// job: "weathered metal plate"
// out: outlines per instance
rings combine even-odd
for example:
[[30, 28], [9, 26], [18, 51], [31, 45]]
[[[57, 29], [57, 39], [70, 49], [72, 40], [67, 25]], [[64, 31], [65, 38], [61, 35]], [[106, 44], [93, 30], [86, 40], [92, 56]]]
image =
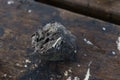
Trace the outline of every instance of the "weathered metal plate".
[[[56, 78], [53, 80], [65, 80], [70, 76], [74, 78], [76, 76], [83, 80], [87, 71], [89, 62], [92, 62], [90, 68], [90, 73], [91, 75], [90, 80], [119, 80], [120, 78], [120, 52], [118, 51], [116, 42], [119, 36], [120, 32], [120, 26], [105, 22], [95, 19], [80, 15], [64, 10], [56, 8], [42, 4], [31, 1], [21, 0], [14, 0], [14, 2], [9, 2], [9, 0], [0, 0], [0, 80], [50, 80], [50, 78]], [[30, 54], [34, 51], [31, 45], [31, 35], [41, 26], [46, 24], [50, 22], [57, 22], [55, 21], [62, 23], [68, 29], [77, 37], [78, 47], [78, 52], [77, 54], [76, 61], [72, 62], [51, 62], [47, 64], [42, 67], [40, 66], [37, 68], [32, 67], [33, 69], [34, 70], [29, 70], [29, 61], [27, 60], [28, 56], [26, 56]], [[36, 67], [39, 64], [35, 64]]]
[[107, 21], [118, 24], [120, 24], [119, 21], [120, 23], [120, 9], [119, 11], [120, 7], [120, 0], [35, 0], [38, 1], [50, 4], [63, 8], [76, 12], [86, 15], [101, 19]]

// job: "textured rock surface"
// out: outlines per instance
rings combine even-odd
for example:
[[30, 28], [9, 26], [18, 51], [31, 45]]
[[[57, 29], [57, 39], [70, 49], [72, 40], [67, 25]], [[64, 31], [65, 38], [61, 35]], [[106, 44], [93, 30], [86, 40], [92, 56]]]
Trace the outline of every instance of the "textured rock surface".
[[70, 60], [74, 60], [76, 52], [77, 52], [76, 47], [76, 38], [75, 36], [71, 34], [71, 32], [66, 29], [63, 25], [57, 22], [53, 23], [50, 23], [46, 24], [43, 28], [38, 30], [34, 35], [33, 33], [32, 40], [32, 44], [35, 49], [35, 51], [34, 56], [35, 54], [39, 56], [41, 57], [39, 59], [51, 61], [55, 61]]
[[[24, 0], [21, 1], [23, 2], [18, 2], [21, 0], [13, 0], [15, 4], [11, 4], [7, 5], [9, 0], [0, 0], [0, 53], [0, 80], [48, 80], [52, 79], [57, 80], [65, 80], [69, 78], [73, 79], [77, 77], [81, 79], [79, 80], [84, 80], [86, 74], [88, 69], [88, 65], [92, 60], [92, 62], [90, 66], [90, 75], [91, 73], [90, 79], [93, 80], [120, 80], [120, 53], [117, 47], [116, 41], [118, 41], [118, 39], [120, 32], [120, 26], [105, 22], [95, 19], [80, 15], [61, 9], [56, 8], [38, 3], [30, 1]], [[38, 59], [35, 56], [30, 62], [27, 56], [35, 51], [32, 47], [31, 42], [31, 35], [38, 30], [40, 26], [38, 25], [44, 25], [50, 22], [50, 23], [55, 22], [59, 22], [65, 26], [69, 31], [76, 36], [77, 40], [78, 49], [77, 54], [76, 61], [65, 62], [61, 62], [57, 63], [52, 62], [43, 66], [40, 66], [39, 63], [35, 64], [31, 61]]]

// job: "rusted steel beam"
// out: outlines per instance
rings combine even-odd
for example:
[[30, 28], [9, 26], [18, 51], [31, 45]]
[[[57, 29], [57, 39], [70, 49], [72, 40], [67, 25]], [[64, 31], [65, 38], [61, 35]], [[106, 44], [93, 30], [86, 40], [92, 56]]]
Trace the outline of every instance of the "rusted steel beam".
[[[64, 80], [72, 78], [73, 79], [79, 78], [82, 80], [85, 78], [86, 73], [90, 72], [91, 76], [89, 78], [93, 80], [93, 79], [98, 80], [119, 80], [120, 78], [119, 74], [120, 74], [119, 68], [120, 64], [119, 44], [120, 40], [119, 38], [120, 30], [120, 26], [105, 22], [101, 21], [102, 20], [95, 19], [74, 13], [61, 9], [53, 7], [32, 1], [28, 0], [9, 0], [0, 0], [0, 80], [49, 80], [53, 78], [55, 80]], [[33, 33], [37, 31], [39, 27], [43, 26], [48, 23], [52, 23], [53, 22], [58, 22], [65, 26], [72, 34], [76, 36], [77, 43], [78, 47], [76, 61], [58, 62], [50, 62], [47, 64], [42, 64], [38, 56], [30, 56], [34, 51], [31, 44], [31, 37]], [[33, 61], [38, 61], [38, 63], [33, 63]]]
[[37, 1], [49, 4], [65, 9], [75, 12], [85, 15], [100, 19], [106, 21], [117, 24], [120, 24], [120, 9], [119, 11], [120, 7], [120, 1], [118, 0], [35, 0]]

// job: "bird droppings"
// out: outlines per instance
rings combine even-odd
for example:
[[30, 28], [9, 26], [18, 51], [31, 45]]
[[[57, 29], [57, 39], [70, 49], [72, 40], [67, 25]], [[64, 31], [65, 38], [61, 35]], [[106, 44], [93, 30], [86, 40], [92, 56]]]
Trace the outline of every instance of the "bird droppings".
[[33, 11], [29, 9], [28, 12], [29, 13], [31, 13]]
[[113, 53], [111, 54], [116, 55], [116, 52], [114, 51], [111, 52]]
[[75, 76], [73, 80], [80, 80], [80, 78], [76, 76], [76, 78]]
[[3, 77], [7, 77], [7, 74], [4, 74]]
[[104, 27], [102, 27], [102, 30], [105, 31], [107, 29]]
[[50, 80], [54, 80], [54, 78], [52, 77], [50, 77]]
[[22, 67], [22, 65], [18, 63], [14, 64], [18, 67]]
[[65, 75], [67, 78], [68, 74], [68, 71], [65, 71], [64, 73], [64, 77]]
[[85, 38], [83, 39], [84, 41], [85, 42], [89, 45], [93, 45], [93, 43]]
[[9, 5], [14, 4], [14, 1], [12, 0], [10, 0], [6, 3]]
[[74, 50], [74, 53], [77, 53], [77, 50]]
[[77, 67], [80, 67], [80, 64], [78, 64]]
[[72, 80], [72, 77], [70, 76], [65, 80]]
[[120, 38], [119, 36], [117, 42], [116, 40], [117, 48], [120, 52]]
[[72, 73], [72, 68], [69, 68], [68, 72]]
[[90, 74], [90, 68], [88, 68], [86, 75], [84, 79], [85, 80], [89, 80]]
[[26, 59], [25, 61], [26, 63], [30, 63], [32, 62], [28, 59]]
[[86, 54], [82, 54], [86, 57], [88, 55]]
[[90, 67], [92, 63], [92, 61], [90, 61], [88, 65]]
[[28, 67], [25, 63], [24, 67], [27, 68]]

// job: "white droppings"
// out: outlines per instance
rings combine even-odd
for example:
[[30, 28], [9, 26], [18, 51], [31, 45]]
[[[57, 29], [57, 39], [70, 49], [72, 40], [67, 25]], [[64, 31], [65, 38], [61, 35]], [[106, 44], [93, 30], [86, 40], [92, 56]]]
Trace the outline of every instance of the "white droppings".
[[10, 78], [12, 78], [12, 76], [7, 76]]
[[55, 47], [58, 42], [62, 39], [60, 36], [52, 46], [53, 47]]
[[4, 74], [3, 77], [7, 77], [7, 74]]
[[26, 63], [30, 63], [32, 62], [28, 59], [26, 59], [25, 61]]
[[106, 29], [107, 28], [103, 27], [102, 30], [105, 31]]
[[21, 67], [23, 66], [18, 63], [16, 63], [16, 66]]
[[27, 68], [28, 67], [25, 63], [24, 67]]
[[22, 73], [25, 71], [23, 70], [19, 71]]
[[112, 51], [112, 54], [115, 55], [117, 53], [114, 51]]
[[120, 38], [119, 36], [117, 42], [116, 40], [117, 48], [120, 52]]
[[14, 4], [14, 1], [12, 0], [10, 0], [6, 3], [9, 5]]
[[75, 76], [73, 80], [80, 80], [80, 78], [76, 76], [76, 78]]
[[72, 69], [71, 68], [67, 71], [71, 73], [72, 73]]
[[86, 75], [84, 79], [85, 80], [89, 80], [90, 74], [90, 68], [88, 68]]
[[54, 78], [52, 77], [50, 77], [50, 80], [54, 80]]
[[77, 67], [80, 67], [80, 64], [78, 64]]
[[84, 54], [85, 58], [87, 55], [88, 54]]
[[90, 66], [92, 63], [92, 61], [90, 61], [88, 65], [90, 68]]
[[72, 80], [72, 77], [70, 76], [65, 80]]
[[28, 10], [28, 13], [31, 13], [32, 11], [33, 10]]
[[83, 40], [89, 45], [93, 45], [93, 43], [85, 38]]
[[68, 71], [65, 71], [64, 74], [64, 76], [68, 76]]
[[77, 53], [77, 50], [74, 50], [74, 53]]

